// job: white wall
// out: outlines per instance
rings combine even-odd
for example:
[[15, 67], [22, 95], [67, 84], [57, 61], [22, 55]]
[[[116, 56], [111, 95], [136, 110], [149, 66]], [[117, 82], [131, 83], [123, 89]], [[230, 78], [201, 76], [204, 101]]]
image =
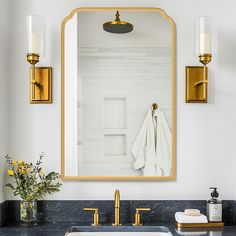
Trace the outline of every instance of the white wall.
[[10, 25], [9, 17], [8, 12], [9, 14], [9, 6], [10, 1], [6, 0], [1, 0], [0, 3], [0, 203], [5, 200], [5, 178], [6, 174], [5, 169], [5, 159], [4, 157], [7, 153], [7, 123], [8, 115], [7, 117], [8, 107], [7, 109], [8, 101], [7, 83], [8, 81], [8, 70], [7, 72], [8, 64], [8, 42], [9, 40], [8, 29]]
[[[10, 47], [12, 69], [8, 71], [10, 77], [9, 92], [10, 103], [9, 130], [9, 146], [11, 154], [16, 158], [34, 161], [41, 150], [47, 152], [47, 159], [44, 164], [48, 170], [60, 171], [60, 25], [62, 20], [73, 8], [87, 6], [128, 6], [161, 7], [176, 21], [178, 38], [177, 43], [178, 52], [177, 63], [177, 172], [177, 180], [172, 182], [145, 182], [141, 183], [133, 182], [89, 182], [67, 181], [60, 192], [50, 197], [52, 199], [112, 199], [114, 189], [118, 187], [121, 191], [121, 199], [207, 199], [209, 186], [214, 185], [219, 186], [222, 199], [235, 199], [235, 177], [234, 170], [236, 150], [235, 139], [236, 101], [236, 81], [235, 77], [236, 71], [236, 21], [235, 10], [236, 4], [235, 0], [228, 0], [226, 5], [220, 0], [201, 0], [197, 1], [183, 0], [127, 0], [93, 0], [89, 1], [81, 0], [14, 0], [14, 6], [11, 10], [11, 16], [14, 23], [11, 28], [11, 33], [14, 40]], [[219, 37], [218, 41], [219, 47], [217, 58], [210, 65], [210, 100], [208, 104], [184, 104], [185, 77], [184, 66], [198, 64], [194, 55], [194, 18], [207, 14], [214, 15], [218, 17]], [[50, 65], [54, 67], [54, 78], [53, 85], [54, 103], [50, 105], [29, 105], [28, 100], [28, 65], [25, 59], [23, 26], [24, 22], [23, 17], [29, 14], [36, 14], [43, 15], [47, 21], [46, 57], [41, 59], [41, 65]], [[12, 198], [12, 194], [8, 194], [8, 198]]]

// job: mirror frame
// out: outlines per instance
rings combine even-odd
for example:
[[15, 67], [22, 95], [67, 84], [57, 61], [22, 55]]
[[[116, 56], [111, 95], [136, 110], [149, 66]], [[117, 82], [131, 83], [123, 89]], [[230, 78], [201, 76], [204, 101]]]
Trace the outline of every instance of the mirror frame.
[[[172, 181], [176, 180], [176, 25], [173, 19], [169, 16], [166, 13], [163, 9], [159, 8], [151, 8], [115, 7], [96, 7], [92, 8], [77, 8], [72, 11], [63, 21], [61, 25], [61, 180], [71, 180], [94, 181]], [[65, 67], [64, 69], [65, 57], [64, 45], [65, 41], [65, 27], [67, 22], [76, 14], [82, 12], [112, 11], [117, 11], [117, 10], [121, 11], [140, 12], [156, 12], [162, 15], [162, 17], [170, 23], [172, 31], [172, 172], [170, 176], [107, 176], [65, 176], [65, 157], [64, 153], [65, 139], [64, 133], [65, 125], [65, 116], [64, 112], [65, 106], [64, 102], [65, 98], [64, 88], [65, 80]]]

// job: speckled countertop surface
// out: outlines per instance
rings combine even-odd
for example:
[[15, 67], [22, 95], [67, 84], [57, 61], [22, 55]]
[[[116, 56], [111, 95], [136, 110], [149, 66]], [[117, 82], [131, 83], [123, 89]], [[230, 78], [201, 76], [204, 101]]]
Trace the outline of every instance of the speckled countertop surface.
[[[87, 224], [82, 225], [77, 222], [55, 222], [53, 223], [40, 223], [35, 226], [26, 227], [19, 224], [12, 224], [5, 227], [0, 228], [0, 235], [3, 236], [63, 236], [68, 230], [71, 226], [75, 226], [73, 228], [73, 232], [88, 231], [131, 231], [135, 232], [136, 231], [151, 232], [160, 231], [158, 225], [152, 226], [154, 225], [148, 225], [140, 227], [140, 228], [129, 226], [114, 227], [110, 226], [92, 227]], [[226, 226], [221, 229], [198, 229], [197, 231], [193, 229], [183, 232], [179, 232], [175, 229], [174, 224], [161, 224], [159, 226], [163, 226], [169, 229], [173, 236], [179, 236], [183, 235], [188, 236], [194, 235], [201, 236], [201, 235], [208, 236], [236, 236], [236, 226]]]
[[[174, 224], [170, 223], [174, 221], [174, 214], [178, 211], [182, 211], [187, 208], [193, 208], [200, 209], [203, 214], [206, 214], [206, 201], [198, 200], [189, 201], [187, 200], [178, 200], [166, 201], [160, 200], [156, 201], [152, 200], [148, 200], [121, 201], [121, 222], [129, 222], [134, 220], [134, 212], [137, 207], [149, 207], [153, 210], [142, 215], [142, 222], [144, 222], [144, 226], [140, 227], [134, 227], [129, 224], [118, 227], [112, 227], [111, 224], [114, 218], [114, 201], [110, 200], [103, 200], [101, 201], [95, 200], [77, 201], [38, 201], [38, 225], [28, 227], [20, 225], [19, 207], [20, 201], [7, 201], [1, 205], [1, 212], [4, 227], [0, 227], [0, 236], [64, 236], [71, 226], [76, 226], [72, 229], [77, 232], [82, 231], [136, 231], [153, 232], [160, 231], [159, 226], [163, 226], [169, 229], [173, 236], [189, 236], [193, 235], [198, 236], [236, 236], [236, 201], [223, 201], [223, 221], [228, 225], [233, 225], [231, 226], [226, 226], [221, 229], [200, 229], [196, 230], [192, 229], [186, 232], [178, 232], [175, 228]], [[87, 222], [91, 222], [93, 215], [83, 211], [84, 206], [85, 207], [99, 208], [100, 220], [103, 226], [97, 227], [93, 227]], [[157, 226], [154, 222], [158, 222]]]

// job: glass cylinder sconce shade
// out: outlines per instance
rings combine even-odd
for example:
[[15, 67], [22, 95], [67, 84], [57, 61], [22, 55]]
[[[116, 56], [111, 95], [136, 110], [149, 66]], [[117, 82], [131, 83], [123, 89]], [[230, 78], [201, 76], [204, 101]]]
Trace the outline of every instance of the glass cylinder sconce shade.
[[198, 18], [196, 22], [195, 35], [195, 52], [197, 57], [201, 56], [199, 55], [204, 55], [209, 54], [211, 55], [215, 53], [216, 45], [216, 32], [215, 17], [211, 16], [205, 16]]
[[45, 55], [44, 54], [44, 50], [45, 32], [45, 22], [44, 17], [31, 15], [32, 16], [27, 16], [26, 20], [27, 22], [27, 53], [33, 54], [37, 54], [41, 56]]

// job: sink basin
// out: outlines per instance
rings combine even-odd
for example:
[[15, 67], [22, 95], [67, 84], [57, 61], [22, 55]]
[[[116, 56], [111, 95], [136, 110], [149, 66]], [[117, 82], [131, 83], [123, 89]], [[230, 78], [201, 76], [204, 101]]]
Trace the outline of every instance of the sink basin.
[[171, 234], [170, 233], [160, 232], [70, 232], [72, 233], [68, 233], [67, 236], [171, 236]]
[[67, 236], [100, 236], [126, 236], [124, 235], [131, 236], [168, 236], [172, 235], [170, 233], [156, 232], [71, 232], [73, 233], [68, 233]]
[[66, 236], [172, 236], [168, 228], [160, 226], [144, 226], [140, 227], [126, 226], [116, 227], [106, 226], [94, 227], [74, 226], [70, 228], [66, 234]]

